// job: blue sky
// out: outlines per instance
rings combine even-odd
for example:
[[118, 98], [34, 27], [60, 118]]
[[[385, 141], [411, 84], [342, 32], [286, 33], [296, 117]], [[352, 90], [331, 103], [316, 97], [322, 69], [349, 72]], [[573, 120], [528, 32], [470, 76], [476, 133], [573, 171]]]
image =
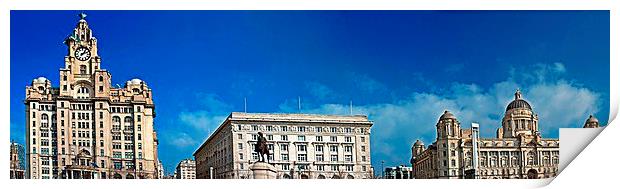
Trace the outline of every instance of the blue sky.
[[[102, 58], [102, 67], [111, 72], [113, 83], [121, 84], [133, 78], [143, 79], [153, 89], [157, 115], [155, 122], [160, 141], [160, 155], [167, 171], [171, 171], [179, 160], [190, 157], [194, 151], [231, 111], [243, 111], [243, 98], [248, 98], [248, 112], [297, 112], [297, 96], [302, 98], [302, 113], [349, 114], [348, 103], [353, 100], [355, 114], [367, 114], [375, 122], [371, 136], [372, 163], [379, 171], [383, 159], [387, 166], [408, 164], [411, 143], [420, 137], [428, 145], [435, 139], [435, 122], [445, 109], [454, 112], [465, 128], [473, 121], [480, 122], [484, 137], [491, 137], [499, 126], [507, 103], [512, 100], [514, 91], [519, 87], [538, 115], [543, 137], [558, 137], [558, 127], [581, 127], [589, 114], [594, 114], [606, 125], [609, 111], [609, 11], [85, 11], [91, 28], [99, 41], [99, 54]], [[78, 11], [11, 11], [11, 100], [11, 139], [24, 142], [24, 89], [35, 77], [45, 76], [58, 86], [58, 69], [62, 67], [67, 48], [61, 43], [78, 21]]]

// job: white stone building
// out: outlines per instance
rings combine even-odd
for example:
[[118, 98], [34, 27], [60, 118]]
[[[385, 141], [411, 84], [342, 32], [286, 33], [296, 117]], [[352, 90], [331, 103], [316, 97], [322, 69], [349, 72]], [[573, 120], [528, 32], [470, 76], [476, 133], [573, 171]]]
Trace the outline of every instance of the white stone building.
[[301, 114], [244, 113], [243, 113], [233, 112], [223, 122], [218, 128], [197, 150], [194, 154], [196, 162], [197, 178], [211, 178], [213, 172], [213, 178], [252, 178], [252, 172], [248, 169], [258, 159], [258, 155], [254, 152], [258, 132], [262, 132], [266, 138], [270, 151], [269, 162], [274, 165], [277, 170], [277, 178], [325, 179], [332, 178], [360, 179], [373, 177], [370, 155], [370, 129], [373, 124], [366, 116], [360, 115], [343, 116], [333, 115]]
[[67, 53], [64, 57], [64, 64], [59, 70], [59, 86], [54, 87], [50, 81], [44, 77], [37, 78], [25, 89], [26, 143], [27, 176], [34, 179], [69, 178], [117, 178], [156, 178], [157, 170], [157, 139], [153, 124], [155, 115], [152, 91], [143, 80], [137, 79], [128, 80], [123, 87], [114, 87], [111, 82], [112, 75], [101, 66], [101, 58], [98, 54], [98, 42], [85, 19], [85, 14], [80, 14], [81, 18], [64, 42], [67, 47]]
[[177, 166], [175, 170], [175, 179], [196, 179], [196, 164], [194, 160], [189, 159], [185, 159], [181, 161], [180, 161]]

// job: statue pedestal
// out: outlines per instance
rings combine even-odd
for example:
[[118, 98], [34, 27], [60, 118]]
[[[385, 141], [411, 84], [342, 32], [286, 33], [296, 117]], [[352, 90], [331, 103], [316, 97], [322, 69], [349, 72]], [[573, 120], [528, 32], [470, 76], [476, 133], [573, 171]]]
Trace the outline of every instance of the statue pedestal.
[[250, 169], [253, 173], [254, 180], [255, 179], [275, 179], [277, 175], [275, 167], [265, 162], [255, 162], [250, 168]]

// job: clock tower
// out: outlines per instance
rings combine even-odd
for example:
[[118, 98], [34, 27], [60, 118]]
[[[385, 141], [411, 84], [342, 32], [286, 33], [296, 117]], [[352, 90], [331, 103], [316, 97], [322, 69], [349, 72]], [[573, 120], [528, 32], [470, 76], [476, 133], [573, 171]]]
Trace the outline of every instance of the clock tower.
[[[86, 14], [83, 13], [79, 14], [80, 19], [70, 35], [64, 40], [64, 44], [67, 45], [67, 54], [64, 59], [65, 63], [65, 67], [60, 69], [60, 81], [61, 87], [60, 92], [61, 96], [74, 96], [78, 95], [90, 97], [100, 97], [109, 92], [110, 81], [111, 75], [106, 71], [101, 68], [101, 59], [98, 54], [97, 40], [94, 36], [86, 20]], [[85, 87], [88, 93], [83, 92]], [[84, 93], [79, 95], [76, 93]]]

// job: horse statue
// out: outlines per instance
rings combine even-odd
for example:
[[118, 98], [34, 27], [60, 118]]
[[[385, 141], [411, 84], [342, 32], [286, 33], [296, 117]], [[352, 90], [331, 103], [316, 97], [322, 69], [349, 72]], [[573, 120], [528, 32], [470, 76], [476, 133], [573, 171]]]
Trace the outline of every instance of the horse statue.
[[259, 162], [265, 162], [265, 158], [264, 155], [268, 156], [267, 157], [267, 163], [269, 163], [269, 154], [270, 156], [269, 150], [267, 145], [267, 141], [265, 137], [263, 136], [262, 132], [258, 132], [258, 140], [256, 145], [255, 146], [254, 152], [258, 153], [259, 157]]

